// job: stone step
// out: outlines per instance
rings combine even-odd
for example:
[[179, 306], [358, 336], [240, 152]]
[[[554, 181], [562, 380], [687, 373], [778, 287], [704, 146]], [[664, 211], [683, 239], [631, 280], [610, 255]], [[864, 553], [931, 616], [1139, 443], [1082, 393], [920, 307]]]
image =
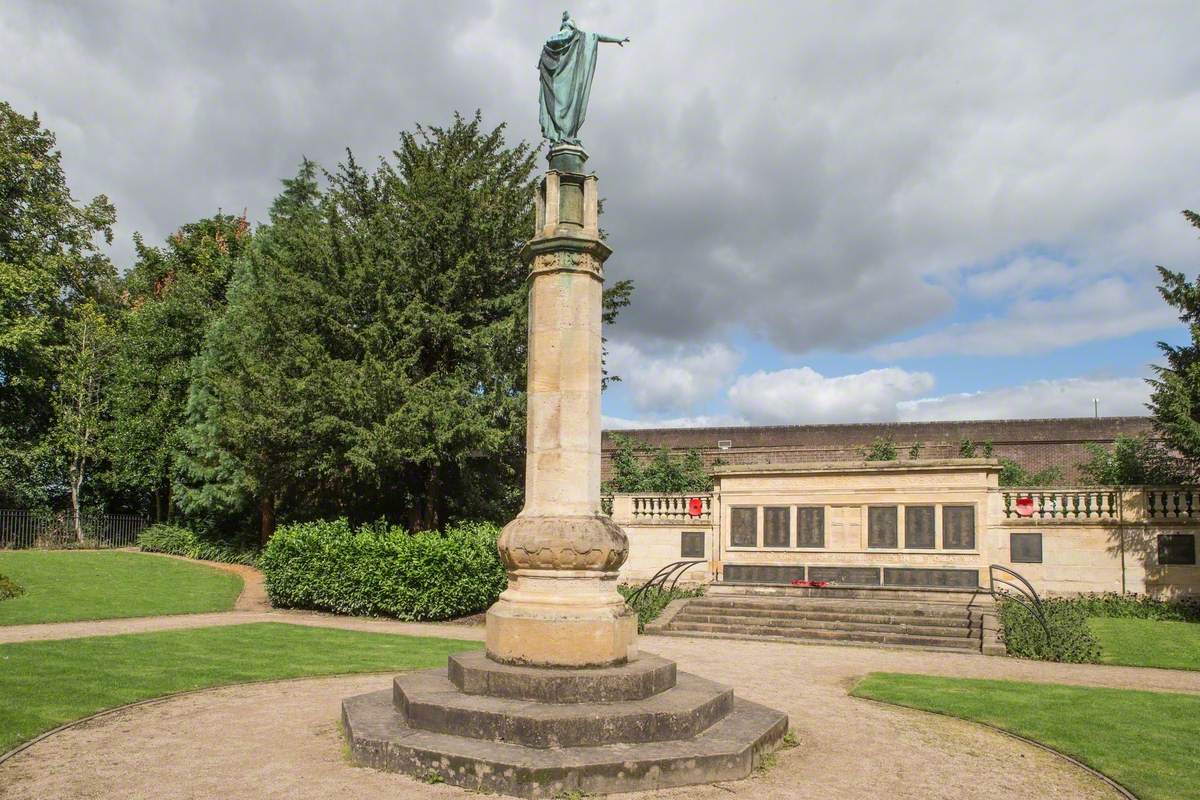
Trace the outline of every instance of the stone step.
[[618, 743], [637, 743], [691, 738], [706, 730], [729, 713], [733, 705], [733, 689], [693, 675], [679, 673], [674, 687], [644, 699], [613, 703], [548, 703], [461, 693], [448, 677], [445, 669], [416, 671], [399, 675], [394, 679], [393, 697], [397, 709], [412, 729], [518, 744], [535, 748], [557, 748]]
[[636, 660], [615, 667], [561, 670], [550, 670], [533, 667], [503, 664], [491, 660], [483, 650], [451, 654], [448, 660], [448, 677], [458, 690], [465, 693], [552, 703], [614, 702], [643, 699], [672, 688], [676, 681], [676, 662], [643, 652]]
[[776, 749], [788, 729], [786, 714], [737, 698], [729, 714], [699, 735], [684, 740], [543, 749], [410, 728], [393, 704], [392, 692], [385, 690], [344, 699], [341, 715], [353, 758], [364, 766], [425, 777], [436, 776], [445, 782], [471, 790], [530, 798], [555, 798], [569, 793], [604, 794], [736, 780], [748, 777], [764, 754]]
[[802, 602], [790, 601], [765, 601], [741, 599], [718, 600], [698, 597], [687, 604], [684, 611], [704, 609], [713, 611], [732, 610], [742, 610], [765, 614], [821, 612], [886, 616], [902, 616], [935, 619], [966, 619], [972, 614], [972, 610], [962, 606], [953, 605], [913, 604], [827, 600]]
[[776, 638], [801, 638], [814, 641], [830, 642], [841, 641], [866, 642], [879, 644], [941, 647], [979, 651], [980, 639], [973, 637], [921, 636], [892, 632], [811, 629], [807, 628], [785, 628], [762, 625], [731, 625], [708, 623], [682, 623], [672, 623], [669, 633], [692, 633], [735, 634]]
[[971, 619], [971, 609], [951, 607], [910, 606], [906, 604], [860, 603], [849, 602], [795, 603], [763, 603], [750, 600], [722, 601], [697, 600], [687, 603], [683, 610], [715, 614], [724, 612], [741, 614], [745, 613], [779, 615], [805, 615], [817, 620], [823, 615], [877, 616], [884, 619], [963, 620]]
[[826, 639], [808, 638], [802, 635], [786, 636], [733, 632], [669, 631], [659, 631], [656, 635], [685, 638], [720, 639], [756, 641], [764, 641], [800, 645], [815, 645], [899, 649], [939, 652], [961, 653], [966, 652], [979, 652], [979, 641], [967, 640], [972, 642], [972, 646], [952, 645], [866, 642], [848, 639]]
[[744, 597], [772, 597], [895, 600], [910, 602], [936, 602], [991, 605], [993, 601], [989, 593], [982, 589], [959, 589], [831, 586], [816, 588], [773, 584], [723, 583], [719, 582], [707, 585], [705, 597], [731, 596]]
[[788, 629], [858, 631], [868, 631], [886, 633], [900, 633], [908, 635], [959, 637], [979, 636], [982, 628], [964, 623], [939, 625], [924, 623], [900, 622], [893, 620], [869, 621], [846, 618], [831, 620], [817, 620], [801, 618], [785, 618], [777, 616], [757, 617], [726, 615], [693, 614], [685, 611], [674, 619], [672, 627], [684, 623], [766, 627]]

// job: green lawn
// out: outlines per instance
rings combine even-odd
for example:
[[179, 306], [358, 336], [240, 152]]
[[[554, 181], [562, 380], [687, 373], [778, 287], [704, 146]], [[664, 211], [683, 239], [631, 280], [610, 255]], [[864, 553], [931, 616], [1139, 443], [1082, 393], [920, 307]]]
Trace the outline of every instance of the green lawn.
[[1129, 789], [1142, 800], [1181, 800], [1200, 797], [1200, 715], [1200, 696], [1191, 695], [1003, 681], [941, 678], [906, 674], [871, 673], [852, 690], [853, 695], [990, 724], [1047, 745], [1093, 767]]
[[1200, 624], [1196, 623], [1124, 618], [1089, 618], [1088, 623], [1101, 645], [1101, 659], [1103, 663], [1131, 666], [1141, 666], [1191, 670], [1200, 670]]
[[337, 630], [278, 623], [258, 623], [222, 627], [0, 645], [0, 753], [55, 726], [109, 708], [174, 692], [247, 681], [360, 672], [372, 672], [443, 666], [449, 654], [483, 646], [476, 642]]
[[24, 587], [26, 593], [16, 598], [0, 602], [0, 625], [101, 619], [221, 611], [232, 609], [242, 587], [242, 579], [237, 575], [199, 564], [142, 553], [110, 551], [0, 551], [0, 571]]

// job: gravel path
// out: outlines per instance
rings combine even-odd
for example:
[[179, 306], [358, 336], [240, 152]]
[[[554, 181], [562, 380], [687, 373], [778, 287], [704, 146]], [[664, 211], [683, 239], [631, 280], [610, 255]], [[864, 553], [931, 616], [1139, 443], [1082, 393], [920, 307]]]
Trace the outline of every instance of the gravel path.
[[[348, 763], [337, 723], [341, 697], [388, 687], [390, 675], [295, 681], [220, 689], [122, 711], [54, 735], [0, 766], [0, 796], [13, 800], [52, 798], [153, 798], [159, 800], [223, 797], [301, 800], [346, 796], [367, 800], [471, 796], [458, 789], [355, 767]], [[628, 797], [723, 799], [731, 795], [772, 800], [815, 797], [837, 800], [876, 797], [917, 800], [998, 797], [1051, 797], [1063, 800], [1108, 800], [1119, 795], [1100, 780], [1047, 752], [969, 723], [848, 698], [846, 689], [861, 669], [839, 657], [853, 653], [849, 648], [802, 648], [752, 642], [722, 642], [663, 638], [645, 642], [662, 655], [679, 659], [691, 672], [735, 684], [742, 695], [787, 711], [801, 746], [781, 753], [775, 767], [746, 781], [645, 793]]]

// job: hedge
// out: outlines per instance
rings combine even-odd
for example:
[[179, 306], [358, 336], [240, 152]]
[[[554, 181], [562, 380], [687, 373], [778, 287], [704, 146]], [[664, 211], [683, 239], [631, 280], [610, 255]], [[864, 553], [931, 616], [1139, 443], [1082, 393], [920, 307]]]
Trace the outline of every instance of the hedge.
[[1200, 622], [1200, 597], [1185, 597], [1169, 600], [1164, 600], [1134, 593], [1103, 592], [1082, 594], [1072, 599], [1072, 603], [1088, 617], [1123, 618], [1133, 618], [1166, 621]]
[[290, 524], [277, 530], [259, 559], [268, 594], [274, 606], [328, 611], [341, 614], [389, 616], [404, 620], [445, 620], [481, 612], [495, 602], [508, 580], [495, 545], [500, 530], [489, 523], [468, 523], [438, 531], [414, 533], [379, 523], [353, 528], [346, 519]]
[[24, 593], [24, 588], [10, 578], [0, 573], [0, 601], [17, 597]]
[[201, 539], [191, 530], [183, 527], [167, 524], [155, 524], [145, 529], [139, 536], [137, 542], [140, 549], [144, 551], [171, 554], [201, 560], [240, 564], [255, 566], [258, 560], [257, 552], [236, 547], [224, 542], [211, 542]]
[[1050, 633], [1049, 639], [1039, 622], [1027, 608], [1013, 600], [1003, 599], [998, 602], [998, 610], [1002, 637], [1009, 655], [1038, 660], [1075, 663], [1097, 663], [1100, 659], [1100, 646], [1087, 625], [1087, 614], [1071, 599], [1053, 598], [1041, 601]]

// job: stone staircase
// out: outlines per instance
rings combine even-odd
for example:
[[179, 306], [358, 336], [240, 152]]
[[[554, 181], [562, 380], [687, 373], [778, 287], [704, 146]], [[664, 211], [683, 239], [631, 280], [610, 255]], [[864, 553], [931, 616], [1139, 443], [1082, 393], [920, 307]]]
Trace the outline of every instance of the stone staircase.
[[952, 590], [920, 590], [828, 587], [822, 589], [715, 584], [704, 597], [678, 601], [647, 629], [647, 633], [700, 637], [781, 640], [800, 642], [913, 648], [944, 651], [981, 652], [983, 640], [983, 616], [993, 608], [990, 596], [983, 592]]

